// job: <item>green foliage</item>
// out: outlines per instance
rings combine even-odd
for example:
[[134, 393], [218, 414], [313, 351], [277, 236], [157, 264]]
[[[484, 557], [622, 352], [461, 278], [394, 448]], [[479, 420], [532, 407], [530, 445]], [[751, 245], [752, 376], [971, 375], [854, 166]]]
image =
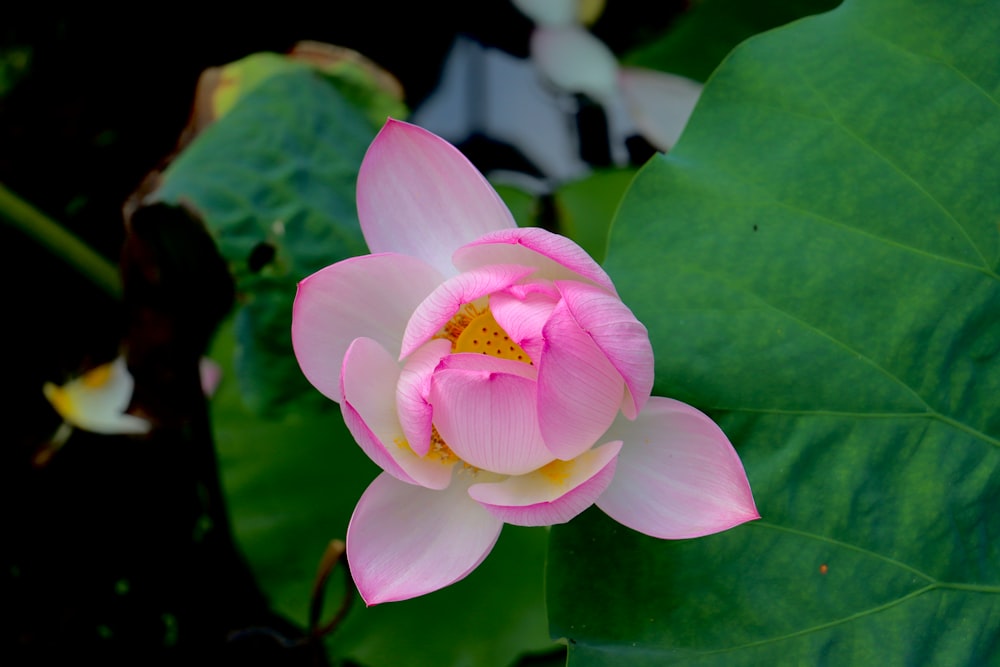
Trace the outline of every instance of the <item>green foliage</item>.
[[646, 67], [674, 73], [704, 82], [730, 51], [742, 41], [754, 35], [803, 17], [832, 9], [840, 4], [840, 0], [759, 0], [755, 2], [740, 0], [700, 0], [693, 3], [691, 9], [678, 18], [675, 26], [659, 39], [636, 49], [622, 58], [623, 64]]
[[710, 81], [681, 141], [669, 156], [655, 158], [638, 174], [615, 219], [607, 265], [625, 301], [649, 327], [656, 355], [657, 393], [683, 399], [715, 416], [744, 459], [762, 519], [715, 536], [675, 542], [653, 540], [616, 525], [596, 510], [553, 531], [547, 582], [551, 632], [570, 641], [570, 665], [995, 664], [1000, 658], [1000, 413], [1000, 232], [1000, 161], [1000, 72], [997, 68], [1000, 2], [986, 1], [905, 3], [898, 0], [850, 0], [835, 10], [752, 39], [735, 50]]
[[622, 168], [596, 171], [581, 179], [561, 186], [554, 194], [558, 219], [561, 233], [571, 238], [579, 244], [598, 262], [602, 262], [606, 252], [608, 232], [618, 204], [636, 172], [634, 168]]
[[199, 135], [167, 169], [155, 197], [169, 203], [188, 203], [202, 216], [234, 274], [242, 303], [237, 315], [238, 351], [236, 372], [248, 406], [255, 412], [276, 413], [293, 400], [320, 401], [320, 397], [305, 380], [292, 353], [290, 337], [291, 308], [298, 280], [335, 261], [367, 252], [356, 215], [355, 182], [361, 159], [378, 129], [368, 108], [360, 104], [371, 100], [358, 94], [356, 78], [341, 87], [337, 80], [303, 65], [268, 55], [249, 57], [234, 73], [237, 91], [220, 89], [222, 116]]

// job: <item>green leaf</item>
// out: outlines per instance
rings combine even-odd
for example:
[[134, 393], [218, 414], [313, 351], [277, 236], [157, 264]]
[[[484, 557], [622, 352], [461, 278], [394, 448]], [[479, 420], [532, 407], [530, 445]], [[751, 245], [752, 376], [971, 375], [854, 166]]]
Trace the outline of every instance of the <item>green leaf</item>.
[[669, 156], [655, 158], [638, 174], [617, 215], [606, 265], [627, 304], [649, 328], [656, 355], [656, 393], [685, 400], [715, 417], [742, 454], [762, 519], [717, 535], [677, 542], [655, 540], [616, 525], [597, 510], [553, 531], [547, 579], [551, 632], [570, 642], [570, 665], [997, 664], [1000, 656], [1000, 402], [1000, 164], [995, 155], [1000, 142], [1000, 2], [850, 0], [836, 10], [751, 39], [735, 50], [712, 78], [681, 140]]
[[618, 204], [636, 172], [634, 168], [621, 168], [596, 171], [579, 180], [564, 184], [554, 193], [560, 232], [577, 242], [598, 262], [602, 261], [606, 253], [608, 232]]
[[[380, 470], [363, 453], [346, 428], [336, 404], [323, 398], [326, 410], [300, 410], [275, 418], [263, 418], [247, 411], [236, 383], [232, 382], [232, 361], [239, 323], [231, 319], [220, 331], [211, 354], [223, 367], [223, 380], [210, 405], [224, 488], [237, 541], [274, 609], [304, 629], [307, 623], [312, 589], [320, 559], [330, 539], [344, 539], [354, 505]], [[350, 659], [367, 667], [395, 667], [399, 665], [458, 665], [506, 667], [521, 655], [552, 649], [553, 643], [546, 634], [543, 576], [547, 530], [507, 527], [487, 560], [464, 581], [422, 598], [366, 608], [357, 596], [344, 623], [327, 642], [331, 658]], [[333, 615], [344, 594], [343, 573], [336, 570], [330, 578], [324, 619]]]
[[754, 35], [809, 15], [829, 10], [840, 4], [840, 0], [758, 0], [752, 3], [741, 0], [700, 0], [692, 5], [661, 38], [649, 44], [645, 44], [622, 57], [622, 64], [652, 68], [681, 75], [700, 81], [705, 81], [733, 48], [742, 41]]
[[240, 295], [239, 361], [237, 371], [247, 404], [256, 412], [273, 413], [297, 398], [316, 396], [299, 369], [292, 352], [290, 337], [291, 308], [298, 280], [331, 263], [367, 252], [356, 215], [355, 186], [357, 172], [366, 150], [378, 129], [365, 109], [355, 104], [357, 81], [353, 78], [343, 90], [336, 80], [300, 64], [287, 64], [273, 57], [251, 59], [241, 71], [246, 80], [236, 85], [240, 92], [224, 116], [207, 128], [168, 168], [154, 197], [171, 204], [187, 203], [199, 212], [231, 267]]

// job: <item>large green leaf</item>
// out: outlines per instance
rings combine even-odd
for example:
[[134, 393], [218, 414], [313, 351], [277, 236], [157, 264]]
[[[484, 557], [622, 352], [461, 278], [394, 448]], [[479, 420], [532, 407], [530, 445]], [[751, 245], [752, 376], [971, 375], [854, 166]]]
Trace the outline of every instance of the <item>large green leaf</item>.
[[596, 510], [553, 532], [547, 579], [551, 632], [570, 642], [570, 665], [993, 664], [1000, 662], [1000, 277], [1000, 41], [1000, 1], [850, 0], [832, 12], [753, 38], [735, 50], [710, 81], [684, 135], [670, 156], [656, 158], [638, 175], [618, 212], [606, 265], [626, 301], [649, 327], [656, 356], [657, 392], [690, 402], [718, 419], [744, 460], [763, 519], [718, 535], [677, 542], [653, 540], [616, 525]]
[[225, 77], [235, 84], [220, 88], [215, 103], [224, 114], [197, 137], [168, 167], [155, 196], [169, 203], [186, 203], [198, 210], [230, 265], [240, 293], [239, 355], [236, 368], [245, 400], [254, 412], [272, 413], [294, 401], [313, 400], [319, 395], [308, 385], [295, 362], [290, 339], [291, 308], [298, 280], [335, 261], [367, 252], [356, 215], [355, 186], [357, 172], [368, 145], [378, 130], [372, 111], [391, 108], [382, 95], [363, 95], [356, 72], [347, 82], [276, 55], [258, 54], [227, 67]]
[[831, 9], [839, 4], [841, 0], [757, 0], [753, 2], [742, 0], [698, 0], [657, 40], [640, 46], [622, 57], [622, 63], [671, 72], [704, 82], [725, 57], [737, 44], [751, 36], [803, 17]]

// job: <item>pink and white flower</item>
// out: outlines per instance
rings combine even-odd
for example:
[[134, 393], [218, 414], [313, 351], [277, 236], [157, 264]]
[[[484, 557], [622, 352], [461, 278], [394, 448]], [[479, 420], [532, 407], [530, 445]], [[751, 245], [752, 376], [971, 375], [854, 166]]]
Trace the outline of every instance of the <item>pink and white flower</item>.
[[419, 127], [390, 119], [370, 146], [357, 179], [358, 212], [370, 254], [335, 263], [301, 281], [294, 305], [292, 332], [295, 353], [304, 374], [320, 392], [339, 403], [348, 428], [367, 455], [384, 470], [360, 498], [347, 531], [347, 556], [358, 589], [368, 605], [410, 598], [439, 589], [466, 577], [490, 552], [504, 523], [529, 526], [562, 524], [594, 504], [625, 526], [660, 538], [689, 538], [720, 531], [758, 517], [743, 466], [723, 432], [706, 415], [678, 401], [650, 396], [653, 380], [653, 354], [646, 329], [622, 302], [606, 272], [571, 240], [538, 228], [518, 228], [498, 194], [455, 147]]

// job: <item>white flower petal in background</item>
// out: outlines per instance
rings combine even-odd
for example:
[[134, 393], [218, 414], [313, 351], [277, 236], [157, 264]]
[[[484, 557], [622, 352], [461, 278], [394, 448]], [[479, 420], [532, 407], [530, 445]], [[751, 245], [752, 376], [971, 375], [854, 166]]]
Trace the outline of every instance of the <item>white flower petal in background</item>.
[[104, 434], [145, 434], [152, 428], [147, 420], [125, 413], [132, 398], [134, 381], [122, 356], [113, 361], [90, 370], [61, 386], [46, 382], [42, 389], [46, 397], [67, 424], [83, 430]]
[[512, 4], [523, 14], [538, 26], [561, 26], [574, 25], [579, 21], [578, 14], [578, 0], [512, 0]]
[[556, 87], [569, 93], [582, 93], [602, 104], [607, 104], [618, 95], [617, 84], [618, 63], [614, 54], [605, 43], [578, 24], [555, 27], [538, 26], [532, 34], [530, 45], [531, 55], [541, 73]]
[[638, 128], [647, 141], [661, 151], [667, 151], [677, 142], [701, 94], [702, 85], [695, 81], [679, 76], [659, 71], [640, 68], [622, 68], [619, 73], [619, 85], [627, 107]]

